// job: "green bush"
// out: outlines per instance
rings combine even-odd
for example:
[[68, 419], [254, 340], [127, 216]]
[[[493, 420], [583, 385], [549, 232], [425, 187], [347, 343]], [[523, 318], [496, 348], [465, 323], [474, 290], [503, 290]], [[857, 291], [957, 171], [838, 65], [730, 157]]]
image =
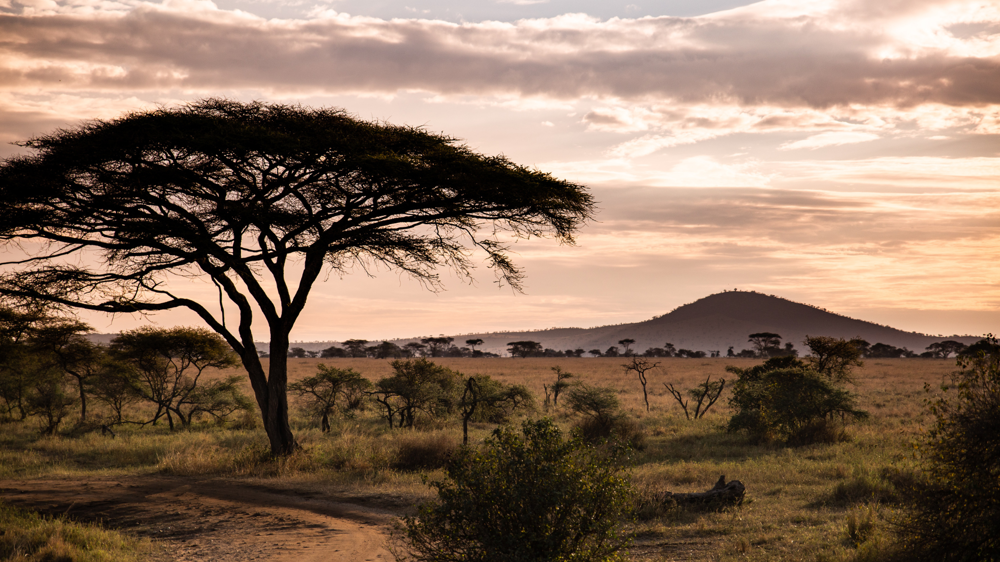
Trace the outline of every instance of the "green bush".
[[596, 561], [626, 560], [623, 551], [631, 539], [620, 529], [633, 504], [632, 490], [628, 477], [623, 473], [624, 449], [595, 449], [577, 438], [564, 441], [558, 429], [550, 420], [523, 423], [521, 435], [507, 428], [497, 429], [480, 450], [463, 447], [447, 465], [445, 480], [432, 483], [438, 492], [438, 500], [421, 505], [417, 517], [406, 517], [394, 535], [393, 551], [399, 559], [426, 562], [481, 562], [502, 560], [511, 562]]
[[761, 365], [743, 369], [730, 366], [727, 370], [737, 375], [729, 405], [735, 412], [728, 425], [730, 431], [745, 431], [759, 439], [783, 440], [793, 444], [807, 444], [811, 437], [830, 435], [829, 428], [817, 431], [824, 420], [831, 420], [838, 417], [843, 420], [864, 418], [868, 414], [855, 408], [853, 396], [827, 376], [807, 367], [802, 361], [792, 357], [771, 358]]
[[622, 411], [615, 390], [607, 387], [596, 387], [580, 384], [571, 390], [566, 400], [571, 411], [581, 417], [574, 426], [582, 438], [589, 443], [597, 443], [608, 440], [622, 444], [636, 450], [644, 450], [646, 446], [645, 434], [641, 426]]
[[[1000, 348], [993, 347], [991, 351], [982, 351], [974, 357], [961, 358], [958, 363], [962, 369], [956, 376], [957, 395], [949, 395], [947, 386], [945, 395], [929, 403], [936, 420], [920, 450], [925, 464], [926, 481], [913, 485], [909, 495], [912, 499], [912, 510], [901, 526], [904, 552], [909, 559], [953, 561], [1000, 561], [1000, 432]], [[996, 347], [997, 340], [990, 336], [989, 341]]]

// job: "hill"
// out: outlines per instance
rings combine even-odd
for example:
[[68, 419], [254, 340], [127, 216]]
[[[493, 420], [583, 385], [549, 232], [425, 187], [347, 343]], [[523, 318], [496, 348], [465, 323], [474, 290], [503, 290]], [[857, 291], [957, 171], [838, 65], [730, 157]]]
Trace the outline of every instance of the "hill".
[[979, 337], [955, 336], [944, 338], [900, 330], [836, 314], [819, 308], [756, 292], [733, 291], [714, 294], [678, 308], [667, 314], [641, 322], [591, 328], [570, 328], [534, 331], [472, 334], [456, 337], [456, 343], [472, 338], [484, 339], [483, 349], [495, 351], [506, 350], [506, 342], [524, 340], [540, 341], [544, 347], [561, 350], [582, 348], [604, 350], [625, 338], [636, 340], [632, 348], [640, 352], [650, 347], [661, 347], [669, 341], [677, 348], [708, 351], [719, 350], [724, 356], [731, 345], [736, 352], [749, 347], [748, 334], [759, 332], [773, 332], [781, 335], [784, 342], [791, 342], [802, 352], [806, 335], [848, 338], [860, 337], [873, 344], [879, 342], [920, 352], [932, 343], [951, 338], [969, 344], [978, 341]]
[[[669, 341], [677, 348], [704, 351], [719, 350], [723, 356], [731, 345], [736, 352], [749, 347], [748, 334], [759, 332], [772, 332], [781, 335], [784, 342], [791, 342], [801, 352], [805, 351], [803, 341], [807, 334], [845, 338], [860, 337], [873, 344], [879, 342], [921, 353], [932, 343], [949, 338], [970, 345], [981, 338], [970, 336], [950, 336], [945, 338], [901, 330], [833, 313], [823, 309], [756, 292], [730, 291], [711, 295], [646, 321], [589, 328], [562, 328], [532, 331], [477, 333], [455, 335], [455, 345], [463, 345], [466, 339], [480, 338], [485, 342], [479, 349], [500, 353], [506, 353], [508, 342], [526, 340], [541, 342], [544, 347], [558, 350], [577, 349], [605, 349], [626, 338], [636, 340], [631, 349], [641, 352], [650, 347], [661, 347]], [[293, 346], [317, 352], [336, 343], [330, 341], [317, 342], [293, 342]], [[91, 337], [106, 344], [112, 338], [112, 334], [96, 334]], [[393, 341], [399, 345], [418, 340], [414, 338], [401, 338]], [[257, 349], [266, 350], [268, 344], [258, 342]]]

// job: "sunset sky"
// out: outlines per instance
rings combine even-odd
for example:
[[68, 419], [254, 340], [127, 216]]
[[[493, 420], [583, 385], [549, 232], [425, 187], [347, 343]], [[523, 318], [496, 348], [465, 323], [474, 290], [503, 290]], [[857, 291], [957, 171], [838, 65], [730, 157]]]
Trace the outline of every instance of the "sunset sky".
[[[20, 151], [11, 142], [97, 118], [211, 97], [342, 107], [358, 117], [418, 126], [460, 138], [479, 153], [498, 154], [588, 186], [599, 202], [597, 220], [581, 229], [575, 247], [537, 239], [516, 243], [516, 260], [528, 273], [524, 295], [497, 288], [485, 266], [472, 285], [445, 273], [445, 292], [432, 293], [397, 273], [333, 275], [316, 289], [292, 339], [369, 339], [567, 326], [583, 327], [644, 320], [710, 294], [736, 288], [771, 294], [902, 329], [944, 335], [1000, 331], [1000, 4], [994, 0], [772, 0], [750, 3], [734, 0], [495, 0], [483, 1], [293, 0], [66, 0], [0, 0], [0, 157]], [[87, 316], [100, 332], [130, 328], [146, 320]], [[193, 315], [174, 313], [152, 317], [163, 325], [199, 323]], [[210, 285], [191, 284], [187, 294], [212, 302]]]

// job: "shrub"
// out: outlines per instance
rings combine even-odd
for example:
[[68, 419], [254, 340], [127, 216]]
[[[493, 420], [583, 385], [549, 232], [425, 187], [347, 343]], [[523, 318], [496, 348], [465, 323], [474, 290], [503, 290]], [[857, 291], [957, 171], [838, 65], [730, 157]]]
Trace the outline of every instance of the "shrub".
[[444, 467], [455, 452], [458, 447], [458, 442], [448, 434], [440, 433], [415, 433], [402, 438], [398, 441], [399, 447], [394, 460], [392, 464], [393, 468], [404, 470], [430, 470]]
[[[920, 450], [925, 464], [926, 481], [911, 488], [912, 510], [901, 527], [904, 553], [912, 559], [956, 561], [973, 561], [1000, 560], [1000, 471], [1000, 351], [995, 347], [972, 357], [961, 358], [958, 363], [962, 369], [955, 377], [958, 395], [949, 396], [945, 386], [945, 395], [929, 403], [935, 422]], [[990, 342], [996, 347], [997, 339], [989, 337]]]
[[534, 410], [534, 404], [533, 397], [528, 389], [522, 385], [510, 385], [493, 379], [487, 375], [474, 375], [465, 379], [465, 389], [458, 404], [463, 424], [463, 444], [468, 444], [468, 426], [470, 421], [493, 423], [498, 424], [506, 423], [516, 410]]
[[759, 439], [783, 440], [793, 444], [804, 444], [809, 442], [809, 432], [816, 433], [817, 424], [824, 420], [839, 417], [843, 420], [850, 418], [858, 419], [866, 417], [866, 413], [855, 408], [853, 396], [826, 376], [806, 367], [803, 362], [792, 357], [771, 358], [761, 365], [743, 369], [730, 366], [727, 370], [737, 375], [730, 404], [735, 412], [728, 425], [730, 431], [745, 431]]
[[631, 539], [620, 531], [622, 522], [633, 506], [631, 485], [623, 471], [624, 451], [620, 449], [595, 449], [577, 438], [564, 441], [557, 427], [549, 420], [523, 423], [521, 435], [507, 428], [497, 429], [481, 451], [464, 446], [448, 464], [445, 480], [432, 483], [438, 492], [438, 500], [421, 505], [417, 517], [405, 517], [394, 535], [393, 551], [399, 559], [427, 562], [530, 561], [604, 561], [625, 560], [623, 550]]
[[645, 450], [645, 435], [641, 427], [621, 410], [620, 403], [614, 390], [606, 387], [594, 387], [580, 384], [570, 391], [567, 400], [570, 410], [582, 417], [575, 426], [582, 438], [591, 443], [610, 440], [626, 445], [637, 450]]

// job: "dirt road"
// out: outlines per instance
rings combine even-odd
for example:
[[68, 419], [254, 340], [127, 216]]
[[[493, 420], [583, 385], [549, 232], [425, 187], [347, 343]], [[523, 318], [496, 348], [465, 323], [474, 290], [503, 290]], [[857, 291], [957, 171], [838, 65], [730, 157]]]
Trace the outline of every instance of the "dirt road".
[[180, 562], [231, 562], [251, 560], [313, 562], [387, 562], [394, 559], [383, 547], [388, 528], [396, 514], [382, 509], [339, 501], [326, 495], [282, 490], [227, 480], [151, 476], [99, 479], [0, 481], [0, 499], [16, 505], [52, 515], [63, 514], [82, 521], [99, 521], [108, 526], [151, 538], [164, 546], [169, 557]]

